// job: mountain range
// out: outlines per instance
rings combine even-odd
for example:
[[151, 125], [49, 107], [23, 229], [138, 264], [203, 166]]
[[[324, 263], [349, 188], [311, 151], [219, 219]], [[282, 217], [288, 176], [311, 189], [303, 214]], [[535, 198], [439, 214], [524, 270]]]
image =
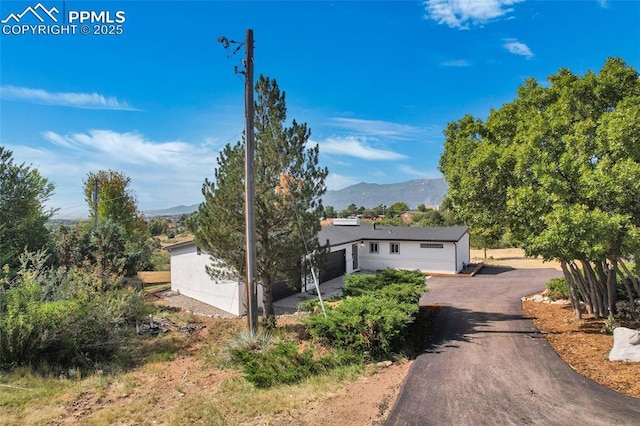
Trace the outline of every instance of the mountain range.
[[353, 203], [358, 207], [363, 206], [367, 208], [371, 208], [381, 205], [389, 206], [397, 202], [404, 202], [412, 209], [423, 203], [427, 206], [439, 206], [448, 189], [448, 185], [443, 178], [429, 179], [424, 178], [399, 183], [389, 184], [359, 183], [340, 190], [330, 190], [322, 197], [324, 206], [332, 206], [337, 210], [343, 210]]
[[[428, 206], [439, 206], [449, 187], [443, 178], [426, 179], [426, 178], [391, 184], [379, 184], [362, 182], [339, 190], [330, 190], [322, 197], [324, 206], [332, 206], [337, 210], [343, 210], [353, 203], [358, 207], [362, 206], [371, 208], [381, 205], [389, 206], [397, 202], [406, 202], [410, 208], [415, 208], [422, 203]], [[182, 205], [166, 209], [144, 211], [145, 217], [151, 217], [188, 214], [197, 210], [198, 204], [187, 206]]]

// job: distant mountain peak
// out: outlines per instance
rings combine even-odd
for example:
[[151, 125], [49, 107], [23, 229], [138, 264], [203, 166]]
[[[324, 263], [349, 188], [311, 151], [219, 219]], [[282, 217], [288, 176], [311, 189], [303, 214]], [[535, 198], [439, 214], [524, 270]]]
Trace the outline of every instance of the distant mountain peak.
[[[381, 204], [388, 206], [397, 202], [406, 202], [412, 209], [423, 203], [427, 206], [439, 206], [449, 187], [443, 178], [425, 178], [390, 184], [383, 184], [362, 182], [339, 190], [329, 190], [322, 198], [324, 206], [332, 206], [337, 210], [344, 210], [352, 203], [359, 207], [374, 208]], [[143, 211], [147, 218], [162, 216], [172, 216], [192, 213], [198, 210], [199, 204], [189, 205], [179, 205], [171, 208]]]
[[443, 178], [422, 178], [399, 183], [383, 184], [362, 182], [339, 190], [329, 190], [322, 198], [324, 206], [332, 206], [337, 210], [343, 210], [351, 204], [372, 208], [382, 204], [388, 206], [396, 202], [406, 202], [412, 209], [421, 204], [429, 206], [439, 206], [449, 187]]

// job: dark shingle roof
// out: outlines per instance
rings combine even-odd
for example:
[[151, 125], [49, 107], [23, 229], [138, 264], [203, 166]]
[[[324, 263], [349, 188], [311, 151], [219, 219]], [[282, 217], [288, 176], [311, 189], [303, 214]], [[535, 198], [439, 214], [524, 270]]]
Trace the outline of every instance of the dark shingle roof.
[[457, 242], [469, 231], [469, 227], [382, 227], [378, 226], [374, 229], [372, 225], [361, 225], [357, 226], [333, 226], [323, 227], [318, 234], [319, 244], [324, 245], [328, 239], [330, 244], [332, 246], [363, 240], [418, 241]]
[[[372, 225], [359, 225], [357, 226], [331, 226], [323, 227], [318, 234], [318, 240], [321, 245], [325, 245], [328, 239], [330, 246], [334, 246], [363, 240], [394, 241], [458, 242], [470, 228], [461, 226], [457, 227], [383, 227], [377, 226], [375, 230]], [[195, 241], [187, 241], [165, 247], [166, 250], [170, 251], [177, 248], [191, 245], [195, 245]]]

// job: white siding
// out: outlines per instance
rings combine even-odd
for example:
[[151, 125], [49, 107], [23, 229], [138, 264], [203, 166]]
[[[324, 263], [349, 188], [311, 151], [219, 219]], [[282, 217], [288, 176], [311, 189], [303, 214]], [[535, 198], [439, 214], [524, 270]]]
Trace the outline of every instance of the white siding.
[[[350, 274], [362, 268], [362, 265], [358, 264], [358, 269], [353, 269], [352, 245], [357, 243], [348, 243], [346, 244], [332, 246], [330, 250], [332, 252], [340, 251], [341, 250], [345, 250], [346, 264], [346, 274]], [[358, 246], [359, 259], [362, 259], [361, 255], [363, 248], [359, 246], [359, 241]]]
[[199, 254], [195, 245], [188, 245], [171, 249], [171, 289], [181, 294], [203, 302], [238, 316], [245, 315], [245, 285], [236, 281], [225, 280], [217, 281], [212, 279], [206, 272], [205, 267], [210, 264], [210, 256], [205, 253]]
[[[360, 258], [360, 268], [366, 270], [379, 270], [389, 268], [397, 269], [418, 270], [425, 272], [450, 273], [455, 273], [463, 268], [456, 269], [456, 245], [450, 242], [410, 241], [386, 241], [364, 240], [364, 247], [361, 247], [359, 252]], [[369, 253], [369, 242], [378, 242], [378, 253]], [[420, 243], [442, 244], [442, 248], [421, 248]], [[391, 243], [395, 243], [399, 244], [399, 254], [391, 254]]]
[[457, 244], [457, 272], [461, 271], [465, 265], [470, 263], [470, 241], [469, 243], [470, 235], [468, 231], [460, 240]]

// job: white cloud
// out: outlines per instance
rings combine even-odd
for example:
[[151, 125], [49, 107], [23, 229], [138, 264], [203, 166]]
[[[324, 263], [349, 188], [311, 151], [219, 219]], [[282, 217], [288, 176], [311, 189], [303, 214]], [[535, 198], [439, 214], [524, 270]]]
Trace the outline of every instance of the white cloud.
[[334, 173], [330, 172], [325, 180], [325, 184], [329, 190], [339, 190], [355, 184], [361, 182], [355, 178]]
[[423, 132], [421, 128], [414, 126], [379, 120], [372, 120], [334, 117], [328, 120], [328, 124], [334, 127], [344, 129], [349, 131], [349, 133], [360, 135], [378, 137], [382, 137], [399, 140], [413, 139], [417, 135]]
[[395, 160], [407, 158], [405, 155], [392, 151], [374, 148], [367, 144], [366, 138], [349, 135], [342, 137], [336, 137], [328, 138], [323, 141], [318, 143], [320, 147], [320, 153], [325, 154], [333, 154], [349, 156], [367, 160]]
[[51, 144], [35, 149], [22, 145], [12, 145], [3, 141], [6, 146], [14, 152], [16, 161], [31, 164], [45, 177], [56, 185], [55, 193], [47, 204], [52, 207], [62, 207], [57, 216], [65, 218], [85, 217], [88, 213], [84, 199], [82, 182], [89, 172], [112, 169], [124, 172], [131, 180], [131, 188], [136, 195], [140, 209], [166, 208], [181, 204], [188, 205], [202, 202], [201, 190], [205, 177], [212, 178], [218, 152], [205, 141], [199, 144], [193, 144], [180, 141], [159, 142], [151, 140], [136, 132], [121, 133], [110, 130], [92, 130], [73, 134], [60, 134], [50, 131], [43, 133], [43, 138]]
[[470, 62], [466, 60], [452, 60], [450, 61], [446, 61], [441, 63], [442, 66], [449, 67], [467, 67], [472, 66]]
[[520, 42], [516, 39], [505, 39], [504, 47], [511, 53], [522, 56], [526, 57], [527, 59], [531, 59], [534, 55], [529, 47], [525, 43]]
[[30, 103], [88, 109], [116, 110], [137, 111], [131, 106], [126, 102], [120, 101], [114, 97], [109, 97], [96, 93], [53, 92], [44, 90], [8, 85], [0, 86], [0, 98], [9, 100], [21, 101]]
[[400, 165], [399, 168], [400, 171], [405, 174], [421, 178], [423, 178], [427, 177], [428, 173], [424, 170], [419, 170], [407, 165]]
[[452, 28], [468, 29], [471, 24], [482, 24], [513, 12], [514, 9], [509, 7], [524, 0], [426, 0], [424, 3], [427, 14], [427, 18], [434, 20], [441, 24], [445, 24]]
[[44, 138], [57, 145], [74, 150], [81, 150], [99, 154], [105, 158], [110, 158], [124, 164], [143, 165], [147, 166], [151, 164], [160, 165], [173, 163], [177, 160], [189, 158], [189, 161], [197, 160], [199, 154], [197, 149], [194, 150], [194, 146], [183, 142], [156, 142], [148, 140], [141, 134], [134, 132], [120, 133], [108, 130], [91, 130], [86, 133], [78, 133], [63, 136], [51, 131], [43, 133]]

